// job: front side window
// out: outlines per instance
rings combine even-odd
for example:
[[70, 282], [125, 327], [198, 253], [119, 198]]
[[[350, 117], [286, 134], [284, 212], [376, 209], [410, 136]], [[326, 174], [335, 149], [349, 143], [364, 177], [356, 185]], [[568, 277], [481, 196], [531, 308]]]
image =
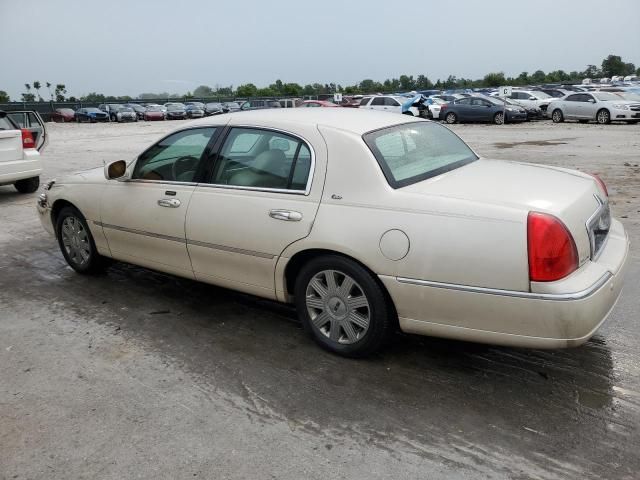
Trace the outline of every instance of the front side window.
[[385, 105], [385, 99], [381, 97], [377, 97], [373, 99], [371, 103], [371, 106], [381, 106]]
[[133, 179], [180, 182], [193, 182], [204, 151], [207, 145], [215, 132], [216, 127], [208, 127], [185, 130], [173, 134], [163, 139], [143, 153], [137, 160], [132, 176]]
[[301, 140], [292, 136], [278, 132], [267, 130], [244, 128], [233, 128], [226, 139], [220, 153], [213, 176], [212, 183], [217, 185], [298, 191], [305, 191], [311, 168], [311, 153], [309, 147]]
[[478, 158], [468, 146], [458, 137], [445, 127], [435, 123], [427, 122], [414, 122], [386, 128], [367, 133], [362, 137], [371, 150], [379, 164], [389, 184], [394, 188], [400, 188], [446, 172], [462, 166], [474, 161]]
[[369, 101], [371, 97], [364, 97], [360, 102], [360, 106], [366, 106]]

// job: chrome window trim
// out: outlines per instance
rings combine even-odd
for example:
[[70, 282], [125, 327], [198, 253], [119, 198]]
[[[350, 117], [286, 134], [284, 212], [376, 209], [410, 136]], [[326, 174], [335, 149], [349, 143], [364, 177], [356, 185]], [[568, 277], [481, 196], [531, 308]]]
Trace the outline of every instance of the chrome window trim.
[[[305, 144], [310, 151], [311, 159], [311, 163], [306, 185], [305, 190], [299, 190], [281, 189], [261, 187], [253, 187], [229, 185], [212, 183], [201, 183], [197, 186], [240, 190], [292, 194], [309, 196], [313, 183], [313, 178], [315, 173], [316, 161], [316, 155], [315, 150], [309, 141], [301, 135], [286, 130], [264, 126], [242, 124], [234, 125], [226, 124], [230, 131], [235, 128], [245, 128], [257, 130], [270, 131], [287, 135], [297, 139]], [[223, 141], [220, 150], [225, 145]]]
[[474, 293], [511, 297], [538, 300], [561, 301], [573, 301], [583, 299], [591, 295], [604, 286], [613, 275], [607, 271], [591, 286], [581, 291], [563, 294], [526, 292], [464, 285], [441, 282], [423, 280], [401, 277], [396, 277], [396, 280], [401, 283], [429, 287], [439, 288]]
[[139, 179], [128, 179], [123, 181], [126, 183], [139, 183], [162, 184], [177, 185], [188, 186], [196, 186], [199, 184], [196, 182], [187, 182], [169, 181], [161, 180]]

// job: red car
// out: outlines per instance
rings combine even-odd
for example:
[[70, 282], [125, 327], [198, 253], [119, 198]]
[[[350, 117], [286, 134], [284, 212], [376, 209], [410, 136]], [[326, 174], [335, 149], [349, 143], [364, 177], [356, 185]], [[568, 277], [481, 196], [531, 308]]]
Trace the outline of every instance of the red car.
[[165, 115], [163, 111], [160, 107], [148, 107], [144, 113], [143, 118], [147, 121], [161, 120], [165, 120]]
[[337, 107], [340, 105], [337, 105], [331, 102], [323, 100], [306, 100], [301, 103], [298, 107], [299, 108], [310, 107]]
[[50, 116], [52, 121], [58, 123], [70, 122], [75, 121], [75, 113], [73, 109], [69, 108], [59, 108], [52, 112]]

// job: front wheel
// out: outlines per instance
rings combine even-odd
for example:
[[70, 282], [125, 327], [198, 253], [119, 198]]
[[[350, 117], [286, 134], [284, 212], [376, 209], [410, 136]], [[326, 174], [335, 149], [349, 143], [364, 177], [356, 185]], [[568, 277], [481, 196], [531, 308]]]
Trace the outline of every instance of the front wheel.
[[598, 124], [609, 124], [611, 120], [609, 111], [605, 109], [602, 109], [597, 113], [596, 118]]
[[563, 114], [561, 110], [559, 109], [555, 109], [552, 113], [552, 121], [555, 123], [562, 123], [564, 120]]
[[378, 351], [389, 338], [393, 330], [394, 314], [383, 289], [370, 272], [352, 260], [336, 255], [328, 255], [313, 259], [302, 268], [296, 280], [295, 289], [296, 307], [304, 328], [314, 339], [322, 347], [337, 354], [350, 357], [363, 357]]
[[36, 192], [39, 187], [40, 183], [39, 177], [35, 176], [37, 177], [33, 177], [16, 181], [14, 184], [14, 186], [19, 193], [24, 193], [24, 194]]
[[451, 112], [450, 112], [446, 114], [445, 118], [445, 122], [448, 124], [455, 124], [457, 121], [457, 116], [455, 113]]
[[68, 264], [76, 271], [83, 274], [94, 273], [103, 269], [105, 265], [105, 258], [100, 255], [97, 251], [94, 240], [84, 217], [76, 208], [68, 206], [62, 209], [57, 217], [56, 226], [56, 236], [63, 255]]
[[499, 112], [494, 115], [493, 120], [496, 125], [501, 125], [505, 123], [505, 117], [503, 112]]

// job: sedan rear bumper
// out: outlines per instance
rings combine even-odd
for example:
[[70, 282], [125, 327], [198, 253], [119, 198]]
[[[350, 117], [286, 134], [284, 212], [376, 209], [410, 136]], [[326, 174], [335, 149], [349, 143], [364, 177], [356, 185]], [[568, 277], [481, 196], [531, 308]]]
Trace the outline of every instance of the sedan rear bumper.
[[[602, 268], [602, 274], [586, 288], [566, 293], [542, 293], [522, 292], [455, 285], [396, 277], [380, 276], [391, 296], [398, 312], [400, 326], [403, 332], [499, 345], [536, 348], [561, 348], [578, 346], [586, 342], [604, 322], [614, 307], [621, 292], [628, 261], [629, 240], [620, 222], [614, 222], [605, 247], [596, 263]], [[593, 268], [586, 264], [571, 275], [573, 284], [579, 284], [584, 276], [593, 274]]]

